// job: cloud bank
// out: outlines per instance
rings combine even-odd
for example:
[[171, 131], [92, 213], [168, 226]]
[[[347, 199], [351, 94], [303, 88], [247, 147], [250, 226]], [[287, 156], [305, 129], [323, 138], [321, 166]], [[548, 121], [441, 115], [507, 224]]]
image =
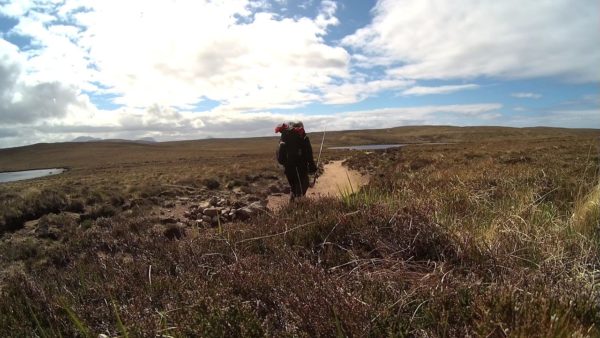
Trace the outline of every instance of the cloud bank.
[[362, 59], [365, 66], [382, 65], [389, 66], [388, 75], [416, 79], [456, 79], [482, 76], [508, 78], [556, 77], [575, 82], [600, 82], [600, 49], [596, 47], [600, 37], [600, 2], [593, 0], [570, 1], [562, 0], [523, 1], [517, 0], [494, 1], [446, 0], [379, 0], [374, 10], [374, 17], [371, 24], [344, 38], [343, 44], [367, 56]]

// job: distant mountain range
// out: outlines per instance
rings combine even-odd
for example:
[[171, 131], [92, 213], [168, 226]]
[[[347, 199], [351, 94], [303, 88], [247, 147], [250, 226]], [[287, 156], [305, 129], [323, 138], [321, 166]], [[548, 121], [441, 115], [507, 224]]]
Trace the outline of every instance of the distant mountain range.
[[122, 139], [104, 139], [87, 136], [81, 136], [72, 140], [72, 142], [122, 142], [143, 143], [155, 143], [157, 142], [154, 138], [150, 137], [146, 137], [134, 140]]

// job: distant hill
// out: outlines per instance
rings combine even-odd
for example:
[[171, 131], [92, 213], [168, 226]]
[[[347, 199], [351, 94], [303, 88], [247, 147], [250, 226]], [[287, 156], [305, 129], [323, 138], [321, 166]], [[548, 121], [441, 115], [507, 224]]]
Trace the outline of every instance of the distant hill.
[[134, 140], [122, 139], [106, 139], [96, 138], [88, 136], [81, 136], [72, 140], [72, 142], [123, 142], [144, 143], [155, 143], [157, 142], [154, 138], [150, 137], [146, 137]]
[[135, 141], [147, 142], [152, 143], [157, 142], [154, 138], [150, 137], [146, 137], [138, 139]]
[[72, 140], [72, 142], [86, 142], [95, 141], [99, 141], [101, 140], [100, 138], [96, 138], [88, 136], [81, 136]]
[[[272, 155], [278, 144], [278, 135], [268, 137], [207, 139], [163, 142], [103, 140], [88, 142], [42, 143], [18, 147], [0, 149], [0, 171], [10, 171], [45, 168], [93, 168], [104, 167], [109, 163], [114, 166], [135, 163], [150, 163], [155, 162], [166, 163], [170, 161], [211, 161], [222, 165], [226, 155], [243, 157], [264, 156], [265, 152], [269, 152], [269, 160], [273, 162]], [[415, 126], [368, 130], [326, 131], [323, 149], [325, 153], [340, 155], [328, 147], [361, 145], [435, 143], [498, 143], [508, 145], [515, 140], [529, 140], [544, 143], [557, 140], [577, 138], [588, 139], [591, 145], [600, 135], [600, 129], [531, 128], [487, 127]], [[317, 131], [309, 134], [314, 152], [318, 152], [324, 132]]]

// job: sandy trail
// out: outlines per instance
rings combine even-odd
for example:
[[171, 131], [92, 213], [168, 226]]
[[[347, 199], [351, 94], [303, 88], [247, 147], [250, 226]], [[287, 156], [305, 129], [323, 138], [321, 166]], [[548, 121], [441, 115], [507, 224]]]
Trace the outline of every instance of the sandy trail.
[[[324, 173], [318, 179], [314, 187], [308, 189], [307, 197], [314, 199], [327, 196], [339, 196], [341, 192], [349, 191], [353, 190], [356, 191], [368, 182], [368, 176], [362, 174], [357, 171], [348, 168], [342, 165], [343, 160], [329, 162], [331, 163], [324, 165]], [[289, 200], [289, 195], [273, 196], [268, 197], [268, 208], [272, 210], [278, 209], [286, 205]]]

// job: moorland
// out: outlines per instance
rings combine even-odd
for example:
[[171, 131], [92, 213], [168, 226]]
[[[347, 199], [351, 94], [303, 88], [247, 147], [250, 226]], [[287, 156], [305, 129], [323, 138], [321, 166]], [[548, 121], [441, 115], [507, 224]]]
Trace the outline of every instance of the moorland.
[[[0, 171], [67, 167], [63, 174], [38, 179], [0, 184], [0, 336], [13, 336], [221, 336], [385, 336], [592, 337], [600, 335], [600, 130], [584, 129], [421, 126], [373, 130], [327, 132], [323, 161], [344, 160], [346, 165], [371, 177], [365, 187], [341, 191], [338, 196], [301, 200], [274, 211], [264, 208], [268, 195], [285, 193], [285, 179], [274, 158], [277, 138], [220, 139], [154, 143], [100, 142], [43, 144], [0, 150]], [[405, 147], [370, 152], [327, 150], [332, 146], [405, 143]], [[313, 148], [317, 151], [321, 134], [312, 133]]]

